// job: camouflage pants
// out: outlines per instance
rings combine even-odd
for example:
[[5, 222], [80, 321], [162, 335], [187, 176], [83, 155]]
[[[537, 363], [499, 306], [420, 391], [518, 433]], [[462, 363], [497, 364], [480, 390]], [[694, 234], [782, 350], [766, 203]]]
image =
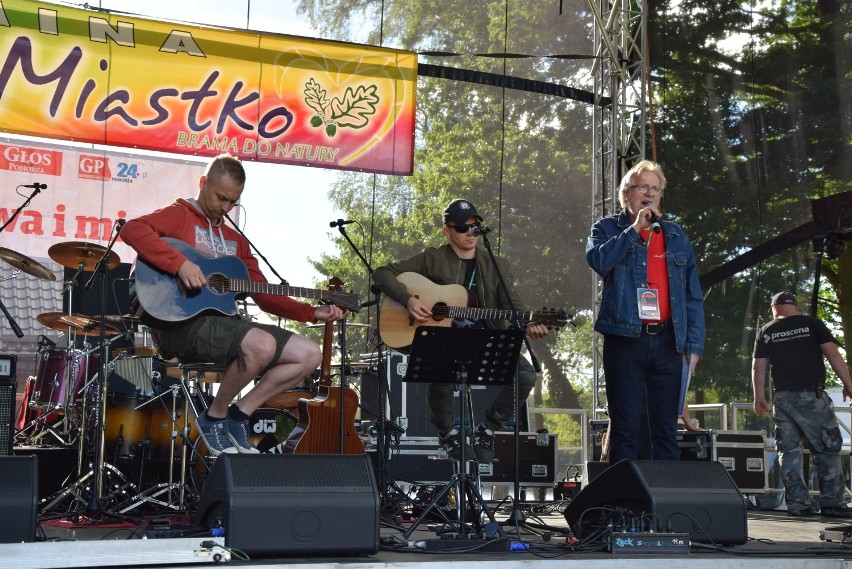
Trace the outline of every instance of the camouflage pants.
[[774, 406], [773, 415], [776, 426], [776, 438], [785, 489], [785, 498], [789, 511], [800, 511], [812, 505], [803, 475], [803, 436], [807, 437], [814, 460], [820, 489], [819, 503], [821, 507], [830, 507], [844, 502], [845, 487], [839, 453], [843, 442], [831, 399], [825, 392], [803, 391], [776, 391], [774, 395]]

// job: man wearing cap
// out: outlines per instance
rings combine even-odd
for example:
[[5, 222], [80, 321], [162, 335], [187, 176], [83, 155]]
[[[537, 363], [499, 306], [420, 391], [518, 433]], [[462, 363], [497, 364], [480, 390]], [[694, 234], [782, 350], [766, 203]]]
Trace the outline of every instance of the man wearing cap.
[[831, 399], [824, 390], [826, 371], [823, 355], [843, 384], [843, 400], [852, 397], [852, 381], [847, 367], [831, 333], [820, 318], [799, 314], [795, 295], [788, 292], [779, 292], [772, 297], [771, 308], [774, 319], [759, 330], [753, 351], [752, 378], [755, 412], [761, 416], [767, 413], [768, 405], [765, 395], [765, 376], [768, 361], [773, 387], [773, 417], [776, 427], [776, 440], [783, 476], [788, 515], [796, 517], [816, 515], [803, 475], [803, 457], [802, 436], [807, 437], [816, 467], [820, 491], [820, 516], [852, 517], [852, 510], [845, 502], [846, 489], [839, 454], [842, 444], [842, 437]]
[[[499, 284], [497, 270], [473, 229], [480, 226], [483, 220], [469, 200], [455, 199], [444, 209], [442, 231], [448, 240], [442, 247], [430, 248], [403, 261], [378, 268], [373, 272], [373, 279], [386, 295], [407, 308], [412, 318], [421, 322], [429, 321], [432, 310], [395, 278], [405, 272], [416, 272], [439, 285], [460, 284], [468, 291], [469, 305], [485, 308], [524, 310], [518, 295], [510, 288], [511, 302], [503, 293]], [[438, 428], [440, 444], [451, 458], [458, 460], [461, 453], [462, 437], [453, 422], [453, 384], [437, 383], [428, 385], [427, 397], [431, 413], [431, 422]], [[499, 391], [484, 418], [473, 433], [473, 449], [477, 462], [492, 463], [494, 456], [494, 431], [503, 427], [514, 415], [514, 393], [512, 385]], [[518, 363], [519, 401], [524, 402], [535, 384], [536, 374], [531, 364], [523, 356]], [[526, 335], [536, 339], [548, 334], [547, 326], [530, 322], [526, 327]], [[454, 325], [474, 325], [502, 328], [508, 327], [507, 321], [492, 321], [476, 323], [454, 321]], [[499, 270], [509, 285], [513, 280], [504, 259], [498, 259]]]
[[[680, 450], [677, 440], [677, 422], [682, 413], [681, 390], [684, 365], [694, 368], [704, 348], [704, 324], [703, 301], [693, 249], [683, 229], [674, 223], [661, 218], [660, 204], [667, 181], [659, 165], [644, 159], [628, 171], [621, 181], [619, 190], [622, 212], [595, 221], [587, 241], [586, 254], [588, 265], [603, 279], [603, 293], [594, 329], [603, 335], [603, 362], [609, 418], [609, 462], [614, 463], [624, 459], [637, 460], [641, 442], [649, 433], [653, 460], [679, 460]], [[648, 425], [644, 427], [642, 419], [647, 400]]]

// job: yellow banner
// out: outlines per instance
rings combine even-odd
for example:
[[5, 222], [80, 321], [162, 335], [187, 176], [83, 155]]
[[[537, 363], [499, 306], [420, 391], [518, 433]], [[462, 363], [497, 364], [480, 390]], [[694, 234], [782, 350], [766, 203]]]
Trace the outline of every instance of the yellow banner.
[[173, 24], [25, 0], [0, 0], [0, 128], [11, 133], [188, 154], [210, 156], [225, 152], [250, 160], [403, 175], [412, 174], [417, 56], [412, 52], [261, 33]]

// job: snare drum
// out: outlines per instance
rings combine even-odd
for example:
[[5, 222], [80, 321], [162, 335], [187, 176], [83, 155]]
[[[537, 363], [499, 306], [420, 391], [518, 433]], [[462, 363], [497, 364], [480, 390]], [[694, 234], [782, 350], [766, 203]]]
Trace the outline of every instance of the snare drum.
[[29, 406], [38, 409], [63, 409], [67, 406], [74, 404], [79, 390], [83, 387], [87, 378], [97, 372], [97, 355], [91, 355], [76, 349], [69, 350], [63, 347], [54, 346], [46, 349], [40, 353], [37, 365], [37, 372]]
[[297, 417], [285, 409], [259, 408], [250, 416], [249, 429], [249, 441], [252, 446], [262, 453], [281, 453], [285, 443], [298, 422]]

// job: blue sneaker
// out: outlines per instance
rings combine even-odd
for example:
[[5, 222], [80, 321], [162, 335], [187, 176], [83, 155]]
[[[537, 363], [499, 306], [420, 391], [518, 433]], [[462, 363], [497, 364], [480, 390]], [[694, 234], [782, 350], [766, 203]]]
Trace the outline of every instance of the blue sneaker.
[[238, 450], [232, 443], [228, 435], [228, 431], [227, 426], [228, 420], [214, 421], [209, 421], [203, 413], [196, 420], [196, 427], [200, 435], [207, 447], [209, 454], [215, 457], [222, 453], [237, 454]]
[[258, 454], [259, 450], [251, 446], [248, 439], [249, 431], [249, 420], [238, 421], [228, 418], [226, 422], [227, 424], [227, 437], [239, 453], [250, 454]]

